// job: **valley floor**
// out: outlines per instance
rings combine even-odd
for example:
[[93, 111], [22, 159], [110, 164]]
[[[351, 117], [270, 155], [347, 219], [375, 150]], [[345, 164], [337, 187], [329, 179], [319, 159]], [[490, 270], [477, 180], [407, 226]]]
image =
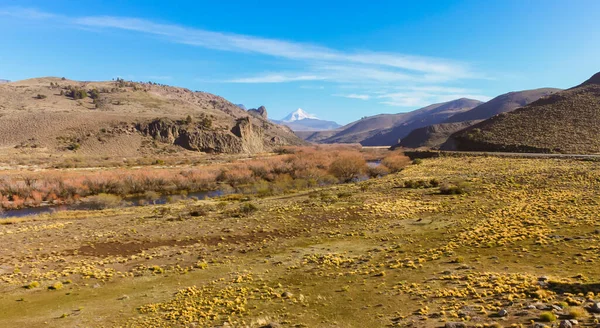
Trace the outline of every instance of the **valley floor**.
[[[0, 225], [0, 327], [263, 327], [443, 327], [446, 322], [465, 322], [467, 326], [530, 327], [535, 322], [576, 318], [580, 325], [596, 327], [600, 314], [593, 314], [593, 301], [600, 302], [600, 222], [598, 218], [600, 183], [600, 163], [565, 159], [523, 159], [488, 157], [426, 159], [395, 174], [382, 178], [272, 197], [231, 196], [203, 201], [184, 201], [174, 204], [96, 211], [59, 212]], [[462, 194], [448, 195], [440, 193], [440, 186], [449, 184], [460, 187]]]

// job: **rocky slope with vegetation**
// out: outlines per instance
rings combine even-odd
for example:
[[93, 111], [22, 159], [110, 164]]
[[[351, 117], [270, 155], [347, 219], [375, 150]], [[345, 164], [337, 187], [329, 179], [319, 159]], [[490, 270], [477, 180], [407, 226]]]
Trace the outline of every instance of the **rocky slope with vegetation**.
[[446, 142], [449, 136], [456, 132], [460, 131], [473, 125], [479, 122], [480, 121], [468, 121], [452, 123], [443, 123], [431, 125], [413, 130], [409, 135], [399, 141], [401, 142], [391, 148], [395, 149], [400, 147], [409, 148], [419, 148], [423, 147], [430, 148], [435, 148]]
[[0, 116], [3, 123], [0, 127], [0, 148], [16, 148], [21, 151], [40, 152], [77, 152], [81, 154], [108, 154], [112, 155], [153, 154], [159, 152], [176, 152], [184, 149], [207, 152], [224, 152], [231, 153], [268, 151], [283, 145], [298, 145], [303, 143], [289, 128], [276, 125], [266, 120], [266, 109], [248, 112], [220, 97], [204, 92], [194, 92], [187, 89], [155, 84], [151, 82], [141, 83], [120, 80], [105, 82], [82, 82], [50, 77], [25, 80], [0, 85]]
[[436, 148], [444, 144], [451, 135], [458, 132], [495, 115], [511, 111], [544, 97], [559, 91], [561, 89], [547, 88], [510, 92], [499, 96], [470, 110], [456, 114], [447, 119], [444, 123], [436, 124], [422, 128], [416, 129], [404, 138], [394, 147], [401, 147], [416, 148], [423, 147]]
[[390, 146], [396, 144], [398, 140], [417, 128], [433, 124], [442, 122], [453, 115], [473, 108], [481, 103], [480, 101], [466, 98], [462, 98], [452, 101], [430, 105], [426, 107], [406, 113], [392, 114], [382, 114], [363, 118], [338, 129], [331, 131], [325, 131], [302, 135], [308, 140], [306, 141], [324, 143], [358, 143], [368, 146]]
[[413, 130], [426, 126], [443, 122], [453, 116], [467, 111], [483, 103], [477, 100], [465, 98], [461, 98], [453, 101], [430, 105], [421, 109], [412, 112], [406, 113], [405, 118], [395, 124], [392, 128], [383, 130], [369, 138], [362, 141], [361, 144], [368, 146], [389, 146], [394, 145], [400, 140], [409, 134]]
[[579, 86], [550, 95], [540, 99], [524, 107], [508, 113], [500, 114], [453, 135], [443, 147], [445, 149], [486, 151], [579, 153], [600, 153], [600, 147], [600, 94], [600, 72]]

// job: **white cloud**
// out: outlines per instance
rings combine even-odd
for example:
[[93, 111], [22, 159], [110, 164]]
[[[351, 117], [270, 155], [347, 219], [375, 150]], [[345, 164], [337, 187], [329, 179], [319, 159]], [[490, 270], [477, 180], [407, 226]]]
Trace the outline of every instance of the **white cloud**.
[[30, 8], [10, 7], [0, 9], [0, 16], [7, 16], [19, 18], [24, 19], [46, 19], [59, 17], [57, 15], [40, 11], [36, 9]]
[[[158, 23], [143, 19], [130, 17], [100, 16], [70, 17], [41, 12], [34, 9], [18, 8], [13, 8], [0, 9], [0, 14], [7, 15], [17, 15], [28, 18], [54, 18], [58, 21], [82, 27], [88, 27], [100, 29], [118, 29], [158, 36], [172, 42], [225, 51], [262, 54], [269, 56], [312, 63], [321, 62], [333, 64], [352, 65], [363, 65], [373, 67], [385, 68], [392, 71], [385, 74], [384, 78], [390, 80], [408, 79], [407, 75], [397, 71], [406, 71], [419, 75], [422, 80], [437, 81], [479, 77], [467, 64], [444, 59], [395, 53], [364, 51], [343, 51], [313, 44], [266, 38], [239, 34], [219, 32], [187, 27], [173, 24]], [[377, 75], [382, 75], [382, 70]]]
[[286, 82], [309, 81], [315, 81], [322, 80], [325, 78], [315, 75], [295, 75], [273, 74], [268, 74], [264, 75], [244, 78], [238, 78], [224, 81], [226, 82], [235, 83], [282, 83]]
[[371, 96], [364, 94], [333, 94], [333, 96], [342, 97], [353, 99], [368, 100], [372, 97]]
[[363, 64], [389, 67], [429, 74], [433, 77], [464, 78], [474, 77], [475, 75], [466, 64], [442, 59], [400, 54], [363, 51], [355, 52], [345, 52], [318, 45], [229, 33], [217, 32], [180, 26], [171, 24], [161, 24], [138, 18], [106, 16], [90, 16], [71, 19], [74, 24], [91, 27], [104, 28], [112, 28], [140, 32], [164, 37], [173, 42], [219, 50], [255, 53], [294, 60], [303, 60]]
[[[106, 29], [114, 29], [153, 36], [169, 42], [228, 52], [257, 54], [279, 59], [291, 63], [290, 67], [296, 67], [297, 71], [266, 72], [226, 79], [219, 82], [236, 83], [280, 83], [306, 81], [320, 81], [338, 84], [338, 88], [355, 88], [352, 93], [334, 94], [336, 96], [365, 100], [378, 99], [380, 103], [392, 106], [413, 107], [464, 97], [486, 100], [490, 99], [477, 91], [446, 85], [452, 82], [463, 79], [480, 79], [489, 78], [482, 74], [474, 71], [469, 64], [446, 59], [387, 52], [377, 52], [365, 50], [344, 50], [306, 43], [206, 30], [130, 17], [100, 16], [70, 17], [28, 9], [14, 8], [0, 9], [0, 16], [5, 15], [27, 19], [45, 19], [83, 29], [90, 29], [100, 32]], [[169, 80], [164, 75], [161, 80]]]

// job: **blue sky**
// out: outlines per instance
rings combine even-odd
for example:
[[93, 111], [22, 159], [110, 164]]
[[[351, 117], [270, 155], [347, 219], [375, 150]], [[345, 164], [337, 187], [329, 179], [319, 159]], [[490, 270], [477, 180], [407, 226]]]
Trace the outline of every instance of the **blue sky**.
[[266, 106], [270, 117], [278, 119], [299, 107], [322, 118], [346, 123], [369, 115], [404, 112], [433, 103], [464, 97], [486, 100], [505, 92], [542, 87], [568, 88], [581, 82], [600, 70], [600, 0], [559, 1], [370, 1], [218, 1], [66, 1], [0, 0], [0, 78], [15, 80], [43, 76], [63, 76], [79, 80], [109, 80], [117, 76], [136, 81], [152, 81], [210, 92], [250, 107]]

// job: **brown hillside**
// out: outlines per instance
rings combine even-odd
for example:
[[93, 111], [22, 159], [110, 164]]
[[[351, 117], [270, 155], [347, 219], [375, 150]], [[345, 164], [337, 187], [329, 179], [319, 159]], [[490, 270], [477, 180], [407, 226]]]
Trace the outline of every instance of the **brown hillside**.
[[600, 73], [578, 86], [543, 98], [515, 111], [499, 115], [458, 133], [452, 136], [443, 148], [447, 149], [490, 151], [541, 152], [582, 153], [600, 153], [600, 86]]
[[437, 124], [413, 130], [411, 133], [401, 140], [400, 144], [394, 147], [406, 147], [410, 148], [429, 147], [438, 147], [445, 143], [448, 138], [453, 134], [483, 120], [504, 112], [507, 112], [526, 105], [543, 97], [559, 91], [561, 89], [547, 88], [528, 90], [507, 93], [499, 96], [470, 110], [453, 115], [442, 124]]
[[392, 148], [402, 147], [407, 148], [418, 148], [423, 147], [432, 148], [436, 148], [445, 143], [449, 136], [457, 132], [467, 128], [481, 121], [463, 121], [465, 122], [447, 123], [435, 124], [413, 130], [409, 135], [402, 139], [400, 143]]
[[[330, 143], [359, 143], [370, 146], [380, 146], [393, 145], [397, 142], [399, 138], [404, 136], [414, 129], [431, 124], [438, 123], [459, 112], [471, 109], [481, 103], [480, 101], [463, 98], [443, 103], [433, 104], [407, 113], [391, 114], [382, 114], [363, 118], [333, 131], [328, 131], [311, 136], [308, 140], [313, 142]], [[400, 136], [396, 135], [399, 130]], [[398, 130], [394, 130], [397, 126]]]
[[444, 122], [447, 119], [452, 116], [469, 110], [481, 104], [481, 101], [464, 98], [460, 98], [452, 101], [431, 105], [413, 112], [409, 112], [401, 121], [397, 122], [392, 128], [383, 130], [372, 136], [362, 141], [361, 144], [367, 146], [391, 146], [396, 144], [400, 140], [409, 134], [413, 130], [430, 125]]
[[197, 151], [243, 153], [267, 151], [277, 146], [303, 143], [288, 128], [276, 125], [256, 115], [251, 115], [223, 98], [204, 92], [193, 92], [187, 89], [147, 83], [138, 83], [122, 81], [94, 82], [84, 82], [48, 77], [13, 82], [0, 85], [0, 148], [17, 148], [23, 151], [60, 151], [99, 155], [106, 154], [123, 156], [185, 149]]
[[[382, 114], [363, 118], [357, 121], [353, 122], [338, 129], [330, 136], [324, 139], [321, 139], [320, 142], [325, 143], [358, 143], [376, 134], [382, 130], [393, 127], [396, 123], [401, 121], [406, 117], [407, 113], [401, 113], [399, 114]], [[320, 134], [325, 136], [325, 133]]]

